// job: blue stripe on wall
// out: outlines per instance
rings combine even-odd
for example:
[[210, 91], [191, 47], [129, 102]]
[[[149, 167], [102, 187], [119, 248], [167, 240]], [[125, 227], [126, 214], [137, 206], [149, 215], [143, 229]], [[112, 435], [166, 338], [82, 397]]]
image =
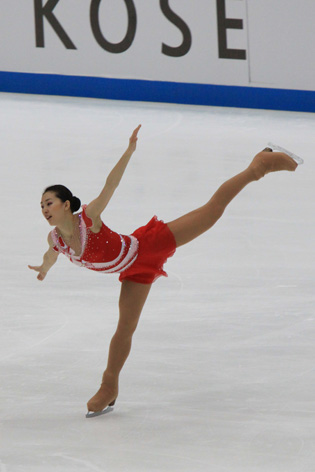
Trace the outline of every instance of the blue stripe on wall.
[[315, 112], [315, 91], [309, 91], [263, 88], [170, 82], [104, 78], [93, 77], [7, 72], [0, 72], [0, 91], [4, 92], [70, 96], [109, 99], [141, 101], [164, 102], [170, 103], [235, 107], [282, 110], [291, 111]]

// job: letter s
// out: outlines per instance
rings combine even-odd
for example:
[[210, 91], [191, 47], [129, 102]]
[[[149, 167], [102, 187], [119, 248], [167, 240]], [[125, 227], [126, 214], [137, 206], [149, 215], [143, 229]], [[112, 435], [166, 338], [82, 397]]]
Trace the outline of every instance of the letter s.
[[169, 4], [169, 0], [160, 0], [160, 6], [163, 13], [166, 17], [171, 22], [179, 29], [183, 35], [183, 41], [181, 45], [177, 47], [171, 47], [163, 43], [162, 46], [162, 53], [169, 56], [174, 57], [180, 57], [186, 55], [189, 51], [191, 47], [192, 42], [192, 38], [190, 30], [186, 23], [170, 8]]

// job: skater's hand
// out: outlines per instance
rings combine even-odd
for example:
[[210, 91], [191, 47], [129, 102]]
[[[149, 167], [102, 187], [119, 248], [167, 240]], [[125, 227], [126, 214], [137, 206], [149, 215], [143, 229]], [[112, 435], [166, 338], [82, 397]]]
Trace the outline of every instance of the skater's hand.
[[43, 281], [47, 274], [47, 272], [43, 270], [42, 266], [34, 266], [28, 265], [29, 269], [33, 270], [37, 272], [38, 272], [37, 278], [39, 281]]
[[136, 145], [138, 138], [137, 136], [139, 131], [141, 127], [141, 123], [133, 132], [129, 140], [129, 145], [128, 150], [133, 153], [135, 151], [136, 147]]

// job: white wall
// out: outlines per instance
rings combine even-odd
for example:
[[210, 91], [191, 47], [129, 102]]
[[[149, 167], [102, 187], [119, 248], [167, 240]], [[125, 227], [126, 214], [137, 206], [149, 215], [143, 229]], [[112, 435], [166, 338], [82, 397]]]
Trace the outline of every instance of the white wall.
[[[227, 18], [242, 20], [241, 29], [219, 29], [217, 14], [218, 0], [170, 0], [162, 2], [156, 0], [60, 0], [52, 11], [47, 0], [1, 0], [0, 33], [0, 70], [5, 71], [138, 79], [208, 84], [234, 85], [306, 90], [314, 90], [315, 78], [315, 30], [314, 26], [315, 0], [220, 0], [221, 9], [225, 5]], [[120, 43], [126, 35], [128, 20], [126, 4], [134, 6], [136, 17], [135, 36], [129, 48], [120, 53], [109, 52], [99, 45], [92, 31], [90, 19], [90, 7], [96, 9], [99, 2], [99, 23], [103, 36], [111, 43]], [[220, 58], [218, 50], [218, 29], [227, 36], [227, 49], [240, 49], [247, 59]], [[57, 20], [77, 49], [67, 49], [48, 21], [40, 12], [40, 5], [47, 6], [47, 16]], [[163, 43], [172, 48], [182, 45], [184, 36], [188, 40], [190, 31], [191, 47], [183, 51], [181, 57], [172, 57], [161, 52]], [[35, 20], [35, 2], [39, 21], [44, 27], [44, 47], [36, 47]], [[177, 26], [162, 11], [162, 5], [176, 13], [181, 25]], [[135, 25], [135, 18], [129, 20], [130, 25]]]

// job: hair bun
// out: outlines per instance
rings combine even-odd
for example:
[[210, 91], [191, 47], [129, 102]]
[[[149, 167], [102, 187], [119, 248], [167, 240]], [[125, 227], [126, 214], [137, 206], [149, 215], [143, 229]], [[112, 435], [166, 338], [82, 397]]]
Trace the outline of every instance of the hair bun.
[[72, 214], [73, 213], [79, 210], [81, 206], [81, 202], [79, 198], [73, 195], [70, 203], [71, 207]]

